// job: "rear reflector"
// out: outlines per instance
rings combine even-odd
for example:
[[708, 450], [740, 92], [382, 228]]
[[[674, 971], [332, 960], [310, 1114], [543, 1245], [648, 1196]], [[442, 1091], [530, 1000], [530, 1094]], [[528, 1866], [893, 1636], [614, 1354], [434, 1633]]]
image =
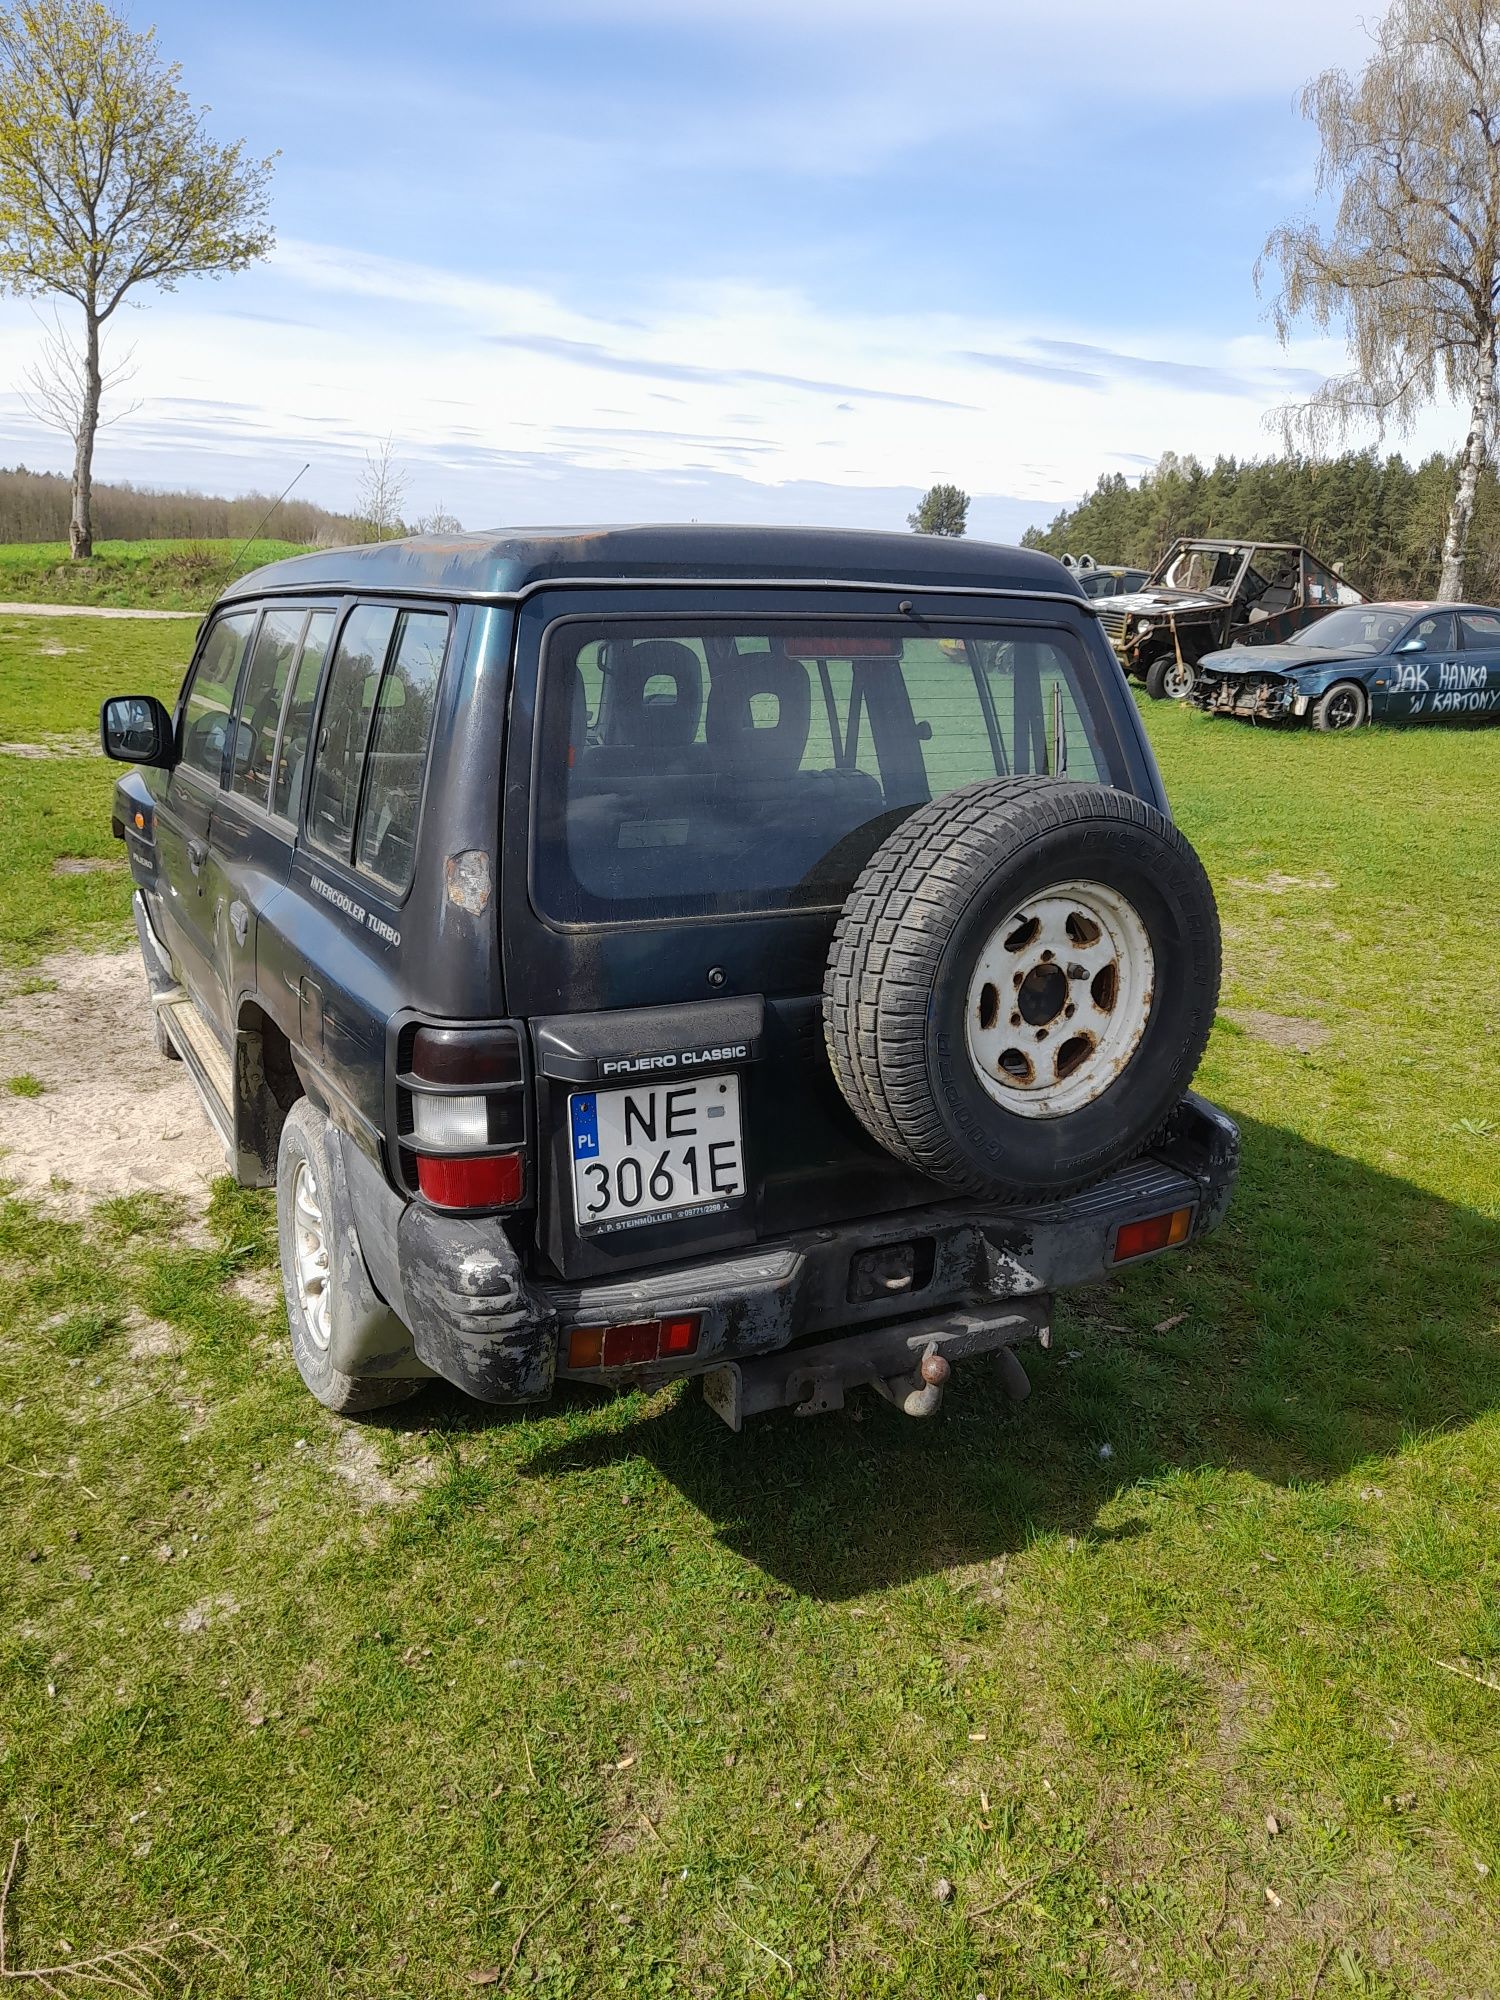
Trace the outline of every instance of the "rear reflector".
[[1112, 1261], [1117, 1263], [1180, 1244], [1188, 1238], [1194, 1211], [1191, 1207], [1183, 1207], [1168, 1213], [1121, 1225], [1117, 1231]]
[[518, 1152], [476, 1157], [417, 1157], [418, 1185], [423, 1196], [435, 1206], [451, 1209], [492, 1209], [513, 1206], [522, 1199], [524, 1188], [524, 1156]]
[[693, 1314], [643, 1322], [625, 1323], [607, 1327], [582, 1327], [571, 1329], [568, 1340], [568, 1368], [578, 1370], [645, 1365], [658, 1359], [691, 1355], [697, 1348], [701, 1326], [701, 1315]]

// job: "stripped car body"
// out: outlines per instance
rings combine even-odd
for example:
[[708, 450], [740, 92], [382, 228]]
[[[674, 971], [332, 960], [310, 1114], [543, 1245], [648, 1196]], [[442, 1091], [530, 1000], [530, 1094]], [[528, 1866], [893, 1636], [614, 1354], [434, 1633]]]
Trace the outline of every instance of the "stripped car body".
[[[953, 1358], [1047, 1336], [1051, 1295], [1199, 1238], [1221, 1218], [1236, 1173], [1237, 1133], [1227, 1117], [1185, 1089], [1217, 992], [1217, 928], [1202, 872], [1176, 830], [1135, 708], [1077, 584], [1048, 556], [932, 538], [690, 526], [417, 539], [293, 558], [234, 582], [206, 622], [173, 715], [141, 696], [105, 703], [106, 751], [141, 768], [120, 779], [113, 815], [134, 875], [136, 921], [164, 1050], [184, 1059], [240, 1181], [277, 1187], [292, 1350], [313, 1394], [349, 1412], [398, 1399], [435, 1374], [488, 1402], [541, 1401], [561, 1378], [619, 1387], [704, 1374], [727, 1421], [774, 1402], [833, 1408], [844, 1387], [878, 1378], [912, 1414], [930, 1410]], [[1057, 1050], [1055, 1081], [1090, 1082], [1097, 1134], [1058, 1198], [974, 1197], [872, 1124], [832, 1068], [831, 940], [849, 945], [853, 895], [893, 842], [947, 818], [949, 799], [988, 838], [1007, 812], [1077, 819], [1093, 842], [1150, 852], [1149, 891], [1174, 867], [1187, 887], [1196, 958], [1156, 984], [1109, 971], [1113, 917], [1072, 882], [1078, 980], [1059, 993], [1052, 952], [1016, 964], [1016, 1041]], [[1169, 1098], [1140, 1143], [1114, 1143], [1118, 1094], [1106, 1028], [1129, 997]], [[1063, 1143], [1041, 1087], [1000, 1062], [965, 1084], [983, 1122], [998, 1104], [1040, 1162]], [[964, 1111], [953, 1141], [980, 1162], [989, 1138]]]
[[1185, 700], [1191, 692], [1199, 663], [1206, 654], [1233, 644], [1260, 645], [1280, 642], [1332, 607], [1363, 602], [1362, 594], [1300, 544], [1179, 537], [1139, 592], [1109, 599], [1100, 608], [1101, 624], [1126, 673], [1144, 682], [1154, 696]]
[[1414, 601], [1386, 601], [1333, 611], [1284, 644], [1257, 648], [1235, 647], [1205, 656], [1190, 700], [1210, 715], [1345, 730], [1373, 721], [1397, 723], [1500, 716], [1500, 609], [1480, 605]]

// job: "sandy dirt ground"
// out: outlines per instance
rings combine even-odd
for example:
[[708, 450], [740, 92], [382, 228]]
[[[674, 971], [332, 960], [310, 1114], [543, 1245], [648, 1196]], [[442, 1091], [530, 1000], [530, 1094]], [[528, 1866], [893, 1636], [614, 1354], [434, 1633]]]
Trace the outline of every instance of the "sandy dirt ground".
[[[116, 954], [61, 953], [43, 961], [34, 974], [53, 983], [53, 990], [8, 992], [0, 1009], [0, 1177], [62, 1214], [81, 1215], [99, 1199], [147, 1190], [182, 1196], [196, 1213], [205, 1206], [212, 1181], [228, 1168], [182, 1064], [163, 1058], [155, 1048], [144, 974], [136, 948]], [[8, 1083], [17, 1076], [35, 1078], [43, 1087], [38, 1096], [13, 1095]]]

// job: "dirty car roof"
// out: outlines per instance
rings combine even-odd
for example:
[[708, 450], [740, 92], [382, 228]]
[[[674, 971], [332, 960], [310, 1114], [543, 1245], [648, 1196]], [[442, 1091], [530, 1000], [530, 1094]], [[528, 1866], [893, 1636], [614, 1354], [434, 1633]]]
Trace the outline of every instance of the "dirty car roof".
[[919, 588], [984, 589], [1061, 594], [1089, 603], [1076, 581], [1056, 559], [1038, 552], [960, 538], [816, 528], [725, 526], [694, 523], [583, 528], [522, 528], [403, 539], [313, 552], [270, 564], [234, 581], [223, 595], [228, 599], [285, 591], [331, 589], [487, 597], [510, 597], [547, 581], [678, 579], [709, 581], [790, 580], [855, 582]]

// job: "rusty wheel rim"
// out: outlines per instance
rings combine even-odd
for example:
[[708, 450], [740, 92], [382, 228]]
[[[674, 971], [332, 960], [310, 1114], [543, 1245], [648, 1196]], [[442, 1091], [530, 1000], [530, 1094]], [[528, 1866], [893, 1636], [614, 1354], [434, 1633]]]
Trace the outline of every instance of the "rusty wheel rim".
[[1154, 989], [1154, 959], [1145, 925], [1129, 900], [1104, 884], [1075, 882], [1050, 887], [1018, 904], [987, 940], [975, 964], [967, 996], [966, 1035], [970, 1060], [987, 1094], [1010, 1111], [1038, 1119], [1064, 1116], [1092, 1103], [1112, 1085], [1139, 1045], [1149, 1017]]

